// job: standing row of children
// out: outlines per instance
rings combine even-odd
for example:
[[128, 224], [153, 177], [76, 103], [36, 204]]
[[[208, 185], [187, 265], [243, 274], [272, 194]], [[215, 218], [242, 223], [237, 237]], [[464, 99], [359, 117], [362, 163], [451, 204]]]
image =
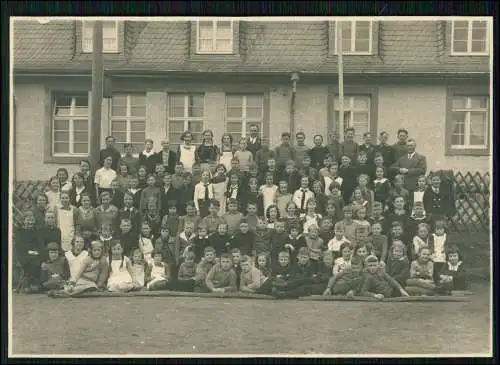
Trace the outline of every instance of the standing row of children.
[[[383, 277], [393, 277], [401, 289], [408, 284], [430, 291], [463, 287], [463, 269], [456, 246], [447, 243], [443, 204], [449, 198], [436, 199], [442, 185], [439, 175], [433, 175], [430, 187], [424, 175], [418, 179], [416, 191], [404, 189], [404, 177], [398, 174], [387, 177], [387, 161], [394, 153], [387, 144], [371, 145], [369, 133], [364, 135], [365, 144], [358, 146], [352, 139], [354, 130], [348, 128], [345, 141], [337, 147], [341, 155], [333, 153], [331, 146], [323, 146], [322, 136], [314, 136], [314, 148], [304, 147], [305, 134], [298, 132], [296, 147], [290, 145], [290, 134], [282, 133], [282, 144], [272, 151], [265, 140], [259, 141], [259, 149], [247, 155], [247, 144], [256, 145], [256, 140], [241, 138], [239, 151], [226, 151], [228, 143], [232, 144], [231, 136], [223, 135], [221, 152], [211, 142], [211, 131], [204, 132], [204, 144], [194, 150], [195, 155], [204, 157], [190, 164], [182, 151], [191, 149], [192, 135], [187, 131], [174, 159], [171, 149], [155, 154], [149, 139], [137, 162], [131, 156], [129, 144], [116, 173], [111, 155], [103, 155], [103, 166], [92, 176], [88, 162], [81, 162], [80, 169], [69, 184], [67, 171], [61, 168], [49, 184], [51, 190], [37, 198], [36, 205], [25, 214], [24, 225], [16, 236], [22, 264], [35, 286], [43, 285], [36, 273], [47, 268], [56, 248], [66, 253], [57, 260], [69, 262], [59, 277], [71, 278], [69, 292], [97, 288], [120, 290], [167, 288], [187, 291], [220, 289], [219, 284], [212, 283], [209, 273], [214, 264], [224, 279], [214, 281], [226, 283], [229, 277], [236, 277], [236, 289], [278, 293], [282, 296], [293, 296], [324, 291], [338, 293], [337, 286], [343, 275], [354, 276], [353, 261], [368, 268], [375, 258]], [[227, 274], [229, 259], [237, 275]], [[251, 263], [249, 271], [240, 272], [246, 261]], [[362, 286], [353, 292], [366, 293]], [[400, 129], [398, 135], [408, 133]]]

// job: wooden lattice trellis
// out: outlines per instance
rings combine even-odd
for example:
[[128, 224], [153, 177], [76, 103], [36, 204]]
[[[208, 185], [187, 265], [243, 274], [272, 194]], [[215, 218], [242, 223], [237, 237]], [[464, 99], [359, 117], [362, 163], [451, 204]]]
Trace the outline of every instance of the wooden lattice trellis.
[[[448, 185], [452, 190], [455, 197], [456, 214], [449, 218], [450, 225], [449, 229], [453, 232], [488, 232], [490, 229], [490, 173], [482, 174], [478, 172], [473, 173], [471, 172], [433, 171], [428, 174], [429, 183], [432, 175], [437, 174], [442, 176], [443, 183]], [[20, 223], [21, 212], [27, 210], [34, 205], [37, 195], [48, 189], [48, 181], [25, 181], [16, 183], [13, 193], [13, 220], [16, 225]]]

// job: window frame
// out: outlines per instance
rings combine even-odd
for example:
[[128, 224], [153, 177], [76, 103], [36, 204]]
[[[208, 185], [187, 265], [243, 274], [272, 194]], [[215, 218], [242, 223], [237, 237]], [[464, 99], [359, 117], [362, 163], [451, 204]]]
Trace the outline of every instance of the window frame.
[[[264, 130], [265, 128], [265, 99], [266, 97], [264, 93], [237, 93], [225, 92], [224, 119], [224, 133], [229, 133], [227, 127], [229, 123], [241, 122], [241, 138], [247, 137], [246, 136], [248, 125], [256, 124], [259, 125], [259, 137], [262, 138], [265, 136]], [[247, 96], [256, 96], [260, 97], [261, 117], [260, 121], [253, 120], [246, 117], [247, 111]], [[236, 120], [228, 117], [228, 96], [242, 96], [242, 102], [241, 106], [242, 110], [242, 115], [241, 119]], [[239, 141], [233, 141], [233, 143], [237, 143]]]
[[[451, 54], [453, 56], [488, 56], [490, 52], [489, 37], [490, 24], [489, 24], [488, 20], [469, 19], [467, 20], [452, 20], [451, 23], [451, 40], [450, 38]], [[485, 42], [486, 48], [484, 52], [457, 52], [454, 50], [455, 26], [456, 21], [468, 22], [467, 31], [467, 50], [472, 49], [472, 29], [473, 31], [472, 25], [474, 21], [486, 21], [486, 37]]]
[[[450, 156], [489, 156], [491, 147], [492, 119], [492, 101], [488, 86], [473, 86], [459, 87], [448, 87], [447, 93], [446, 112], [445, 141], [445, 155]], [[451, 143], [451, 138], [453, 127], [453, 97], [468, 97], [472, 98], [477, 97], [487, 97], [487, 124], [486, 147], [474, 147], [470, 148], [466, 146], [462, 148], [454, 148]]]
[[[182, 121], [184, 127], [183, 132], [188, 130], [195, 135], [198, 133], [193, 133], [193, 131], [189, 130], [188, 125], [189, 121], [197, 121], [201, 122], [202, 127], [201, 129], [200, 136], [206, 128], [206, 93], [202, 92], [172, 92], [167, 94], [167, 98], [166, 102], [167, 106], [167, 110], [166, 133], [169, 139], [171, 145], [176, 146], [182, 144], [182, 141], [173, 141], [170, 136], [170, 121]], [[203, 102], [203, 117], [189, 117], [189, 96], [202, 96]], [[171, 117], [170, 98], [170, 97], [174, 96], [184, 96], [184, 113], [182, 118], [176, 117]], [[201, 142], [194, 139], [192, 144], [196, 144]]]
[[[351, 115], [350, 121], [354, 120], [352, 119], [352, 113], [360, 112], [368, 114], [368, 131], [371, 132], [372, 128], [371, 110], [372, 104], [371, 96], [364, 94], [349, 94], [344, 96], [344, 103], [347, 98], [349, 99], [349, 108], [344, 110], [344, 114], [347, 110]], [[366, 98], [368, 101], [368, 109], [366, 110], [357, 109], [354, 107], [356, 98]], [[338, 136], [339, 140], [344, 141], [344, 135], [346, 128], [352, 127], [354, 126], [347, 126], [339, 126], [339, 131]], [[335, 103], [338, 99], [340, 95], [335, 95], [333, 102], [333, 111], [335, 116], [337, 112], [341, 112], [335, 108]], [[335, 117], [334, 116], [334, 120], [337, 121]]]
[[[103, 53], [119, 53], [119, 20], [103, 20]], [[93, 51], [93, 29], [92, 32], [92, 36], [90, 38], [92, 42], [91, 41], [92, 46], [86, 48], [86, 44], [85, 40], [90, 37], [87, 38], [85, 28], [90, 27], [92, 30], [93, 23], [95, 21], [83, 20], [81, 24], [82, 28], [81, 29], [81, 36], [82, 34], [81, 41], [82, 53], [92, 53]], [[105, 37], [104, 30], [104, 22], [114, 22], [114, 28], [113, 35], [116, 41], [116, 48], [110, 49], [107, 47], [105, 45], [104, 39], [112, 37]]]
[[[196, 54], [209, 55], [229, 55], [234, 54], [234, 46], [235, 42], [234, 31], [234, 20], [219, 19], [217, 20], [196, 20]], [[217, 22], [220, 21], [230, 22], [231, 30], [231, 45], [229, 50], [225, 51], [220, 51], [216, 50], [216, 46], [217, 36], [216, 38], [217, 30]], [[212, 22], [212, 41], [213, 51], [206, 51], [200, 50], [200, 21], [208, 22], [208, 21]]]
[[[373, 37], [374, 31], [374, 20], [341, 20], [346, 23], [350, 21], [351, 27], [351, 50], [347, 51], [344, 48], [342, 51], [342, 55], [357, 55], [366, 56], [374, 54], [374, 41]], [[370, 26], [369, 27], [369, 50], [361, 52], [362, 51], [352, 51], [352, 49], [355, 49], [356, 35], [356, 22], [361, 22], [359, 21], [369, 22]], [[338, 33], [337, 35], [339, 21], [335, 21], [334, 42], [334, 54], [338, 56], [338, 50], [337, 46], [338, 40]]]
[[[91, 125], [90, 120], [91, 116], [90, 105], [90, 97], [87, 92], [88, 107], [87, 108], [88, 112], [86, 117], [82, 115], [73, 115], [73, 112], [76, 108], [76, 97], [82, 97], [86, 94], [77, 92], [71, 93], [59, 92], [53, 94], [51, 98], [51, 109], [52, 107], [50, 126], [51, 133], [50, 146], [50, 155], [54, 158], [80, 158], [89, 157], [90, 152]], [[73, 153], [74, 133], [74, 120], [83, 120], [87, 119], [88, 130], [87, 149], [87, 153]], [[70, 152], [66, 153], [59, 153], [55, 152], [55, 122], [58, 120], [67, 120], [69, 124], [68, 127], [68, 143]], [[71, 114], [67, 116], [56, 117], [56, 108], [57, 106], [56, 101], [58, 96], [71, 97], [71, 104], [70, 106]]]
[[[135, 92], [130, 93], [125, 92], [121, 93], [114, 93], [110, 99], [108, 106], [109, 108], [109, 124], [108, 128], [109, 132], [109, 135], [113, 135], [113, 121], [126, 121], [126, 141], [123, 143], [133, 143], [130, 141], [131, 135], [131, 123], [137, 121], [144, 121], [144, 140], [146, 139], [148, 134], [147, 99], [147, 93]], [[131, 100], [133, 95], [144, 96], [145, 100], [144, 106], [145, 110], [144, 117], [131, 116], [131, 111], [132, 107]], [[113, 96], [126, 96], [126, 116], [113, 116]], [[135, 150], [133, 156], [138, 157], [140, 150], [141, 149], [137, 149], [137, 146], [134, 146]], [[119, 152], [123, 155], [124, 151]]]

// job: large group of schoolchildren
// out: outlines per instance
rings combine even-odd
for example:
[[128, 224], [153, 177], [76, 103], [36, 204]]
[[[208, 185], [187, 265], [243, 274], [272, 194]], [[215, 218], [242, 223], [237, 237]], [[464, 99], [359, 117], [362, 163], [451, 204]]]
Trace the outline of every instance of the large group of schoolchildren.
[[242, 292], [272, 295], [277, 298], [294, 298], [311, 295], [371, 296], [378, 299], [397, 296], [407, 296], [411, 290], [428, 295], [445, 295], [466, 288], [465, 270], [459, 249], [447, 239], [447, 217], [455, 202], [438, 174], [426, 178], [425, 156], [417, 155], [424, 162], [417, 167], [401, 163], [415, 157], [415, 143], [404, 129], [398, 130], [398, 143], [388, 146], [386, 132], [380, 133], [378, 145], [371, 144], [371, 134], [365, 132], [363, 144], [354, 143], [354, 129], [348, 128], [342, 143], [334, 139], [325, 146], [322, 135], [314, 135], [312, 148], [305, 144], [306, 134], [298, 132], [293, 145], [290, 133], [282, 133], [280, 145], [271, 150], [267, 139], [260, 138], [257, 126], [251, 126], [250, 135], [239, 140], [235, 149], [231, 134], [223, 134], [220, 147], [215, 146], [211, 130], [204, 131], [200, 145], [194, 145], [192, 132], [185, 132], [177, 149], [171, 148], [168, 140], [162, 140], [162, 151], [154, 152], [152, 140], [146, 140], [144, 150], [134, 157], [134, 145], [124, 144], [124, 157], [115, 149], [113, 136], [106, 137], [107, 147], [101, 151], [100, 165], [94, 173], [88, 160], [83, 160], [70, 180], [66, 169], [62, 168], [49, 180], [48, 189], [23, 209], [23, 219], [14, 236], [15, 260], [23, 267], [26, 292], [44, 292], [74, 295], [88, 291], [127, 292], [141, 290], [162, 290], [192, 292]]

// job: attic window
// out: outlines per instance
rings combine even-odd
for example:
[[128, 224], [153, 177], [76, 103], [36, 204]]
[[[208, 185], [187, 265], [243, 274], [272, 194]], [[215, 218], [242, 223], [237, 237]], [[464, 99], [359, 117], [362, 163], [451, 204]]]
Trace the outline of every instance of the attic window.
[[208, 21], [202, 20], [204, 21], [197, 21], [196, 48], [196, 52], [199, 54], [233, 54], [233, 22], [230, 20], [220, 20]]
[[[103, 21], [103, 53], [118, 53], [118, 21]], [[82, 21], [82, 48], [83, 52], [88, 53], [92, 53], [93, 43], [93, 29], [94, 21]]]
[[459, 20], [455, 21], [452, 21], [452, 33], [451, 37], [452, 51], [452, 55], [488, 55], [488, 25], [487, 21], [467, 20]]
[[[373, 21], [359, 21], [353, 20], [351, 21], [342, 21], [342, 54], [371, 55], [373, 46]], [[334, 34], [335, 54], [337, 54], [337, 32], [340, 21], [336, 21]]]

